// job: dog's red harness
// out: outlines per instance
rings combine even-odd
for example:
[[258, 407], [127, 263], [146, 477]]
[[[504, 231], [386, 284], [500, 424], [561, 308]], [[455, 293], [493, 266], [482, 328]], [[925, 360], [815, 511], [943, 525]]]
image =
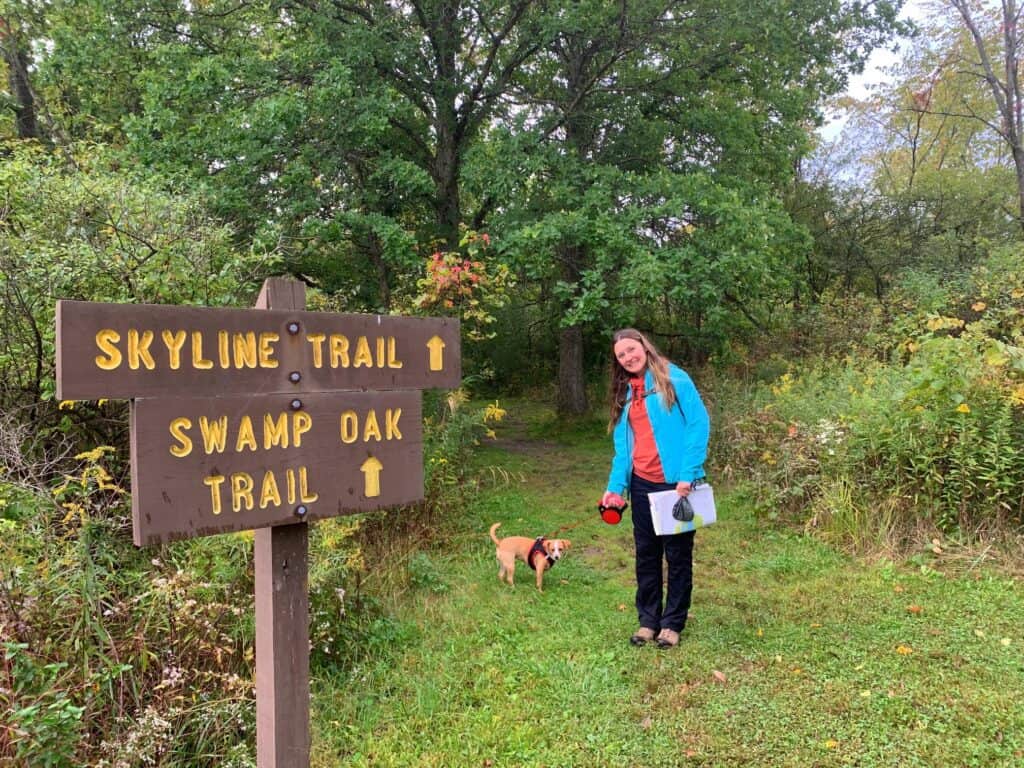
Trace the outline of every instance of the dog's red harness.
[[535, 555], [539, 553], [543, 555], [548, 560], [548, 568], [552, 567], [558, 561], [549, 555], [544, 545], [545, 537], [539, 536], [534, 542], [528, 554], [527, 561], [530, 568], [536, 571], [536, 567], [534, 563]]

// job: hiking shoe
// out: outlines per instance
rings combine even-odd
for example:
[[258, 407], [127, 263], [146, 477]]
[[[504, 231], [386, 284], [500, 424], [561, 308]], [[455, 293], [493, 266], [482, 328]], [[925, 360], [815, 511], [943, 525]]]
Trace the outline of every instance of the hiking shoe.
[[674, 647], [678, 644], [680, 637], [680, 633], [663, 627], [657, 637], [657, 644], [659, 648], [665, 649]]
[[630, 643], [637, 646], [640, 646], [655, 639], [655, 632], [652, 628], [644, 627], [640, 627], [630, 638]]

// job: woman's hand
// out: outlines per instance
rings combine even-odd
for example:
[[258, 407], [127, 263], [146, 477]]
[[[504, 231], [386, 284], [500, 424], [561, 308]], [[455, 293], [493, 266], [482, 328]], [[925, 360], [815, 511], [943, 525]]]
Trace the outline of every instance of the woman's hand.
[[601, 502], [602, 506], [620, 508], [624, 507], [626, 503], [624, 498], [618, 494], [610, 491], [606, 491], [602, 498]]
[[679, 481], [676, 486], [676, 490], [679, 496], [684, 497], [688, 496], [691, 490], [692, 486], [691, 482], [683, 481]]

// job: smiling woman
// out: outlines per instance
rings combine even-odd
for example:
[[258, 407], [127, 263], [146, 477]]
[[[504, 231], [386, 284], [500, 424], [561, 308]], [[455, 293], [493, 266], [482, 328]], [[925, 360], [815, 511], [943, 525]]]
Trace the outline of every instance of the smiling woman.
[[[692, 590], [693, 531], [658, 536], [651, 513], [650, 494], [674, 490], [682, 500], [689, 495], [694, 484], [703, 478], [709, 431], [708, 414], [688, 374], [662, 357], [652, 343], [639, 331], [624, 328], [613, 335], [610, 387], [611, 413], [609, 429], [613, 434], [615, 453], [602, 505], [621, 507], [621, 493], [631, 496], [634, 540], [636, 551], [636, 604], [640, 626], [629, 640], [636, 646], [656, 639], [659, 648], [675, 647], [687, 620]], [[667, 577], [663, 576], [663, 559], [668, 562]]]

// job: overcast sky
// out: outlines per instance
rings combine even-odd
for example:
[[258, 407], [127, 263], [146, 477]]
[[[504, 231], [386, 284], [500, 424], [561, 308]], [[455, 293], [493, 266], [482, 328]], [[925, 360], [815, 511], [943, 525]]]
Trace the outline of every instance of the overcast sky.
[[[861, 99], [867, 96], [869, 85], [885, 82], [886, 76], [883, 69], [899, 61], [900, 54], [892, 49], [902, 41], [897, 40], [884, 47], [876, 49], [870, 56], [862, 74], [852, 78], [846, 93], [855, 98]], [[900, 19], [923, 19], [929, 0], [907, 0], [900, 14]], [[819, 130], [820, 135], [829, 140], [836, 138], [840, 133], [845, 122], [845, 117], [829, 119], [832, 115], [826, 114], [826, 122]]]

